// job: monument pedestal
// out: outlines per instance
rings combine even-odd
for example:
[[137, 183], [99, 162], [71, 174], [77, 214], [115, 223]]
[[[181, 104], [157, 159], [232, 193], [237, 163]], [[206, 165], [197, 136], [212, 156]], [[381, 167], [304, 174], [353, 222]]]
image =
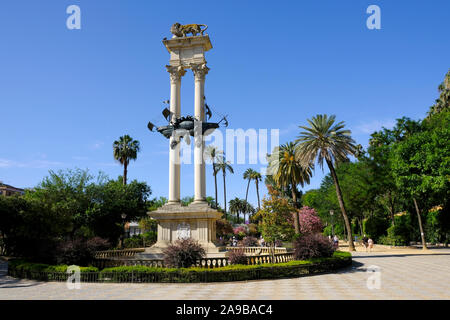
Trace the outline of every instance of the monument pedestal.
[[161, 255], [163, 250], [171, 243], [179, 239], [183, 239], [190, 238], [199, 242], [208, 254], [219, 253], [219, 248], [213, 243], [216, 239], [216, 220], [221, 218], [222, 214], [209, 206], [207, 202], [194, 202], [187, 206], [183, 206], [179, 203], [169, 203], [155, 211], [148, 212], [148, 215], [158, 221], [157, 242], [151, 247], [146, 249], [145, 253], [139, 255], [142, 257], [151, 258], [156, 258]]

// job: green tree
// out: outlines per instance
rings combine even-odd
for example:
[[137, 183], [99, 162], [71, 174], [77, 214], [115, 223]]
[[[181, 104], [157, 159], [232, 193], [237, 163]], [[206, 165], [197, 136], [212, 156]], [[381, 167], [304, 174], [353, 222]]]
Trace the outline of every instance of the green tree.
[[[297, 160], [295, 156], [295, 147], [294, 143], [290, 142], [276, 148], [270, 157], [268, 171], [272, 176], [277, 185], [282, 188], [291, 188], [293, 204], [295, 208], [299, 208], [297, 198], [297, 185], [299, 184], [303, 187], [305, 183], [309, 183], [312, 175], [313, 166], [312, 162], [307, 163], [304, 165]], [[296, 233], [300, 233], [300, 223], [299, 225], [298, 215], [294, 215], [294, 224]]]
[[252, 175], [252, 178], [255, 182], [256, 190], [258, 205], [258, 210], [260, 210], [260, 203], [259, 186], [259, 182], [261, 182], [262, 178], [261, 174], [258, 172], [254, 171]]
[[[261, 209], [255, 215], [255, 219], [260, 220], [260, 230], [266, 242], [271, 244], [272, 250], [275, 245], [276, 240], [286, 241], [290, 241], [294, 235], [295, 230], [292, 226], [292, 216], [296, 209], [291, 206], [286, 198], [280, 197], [278, 191], [269, 188], [269, 199], [264, 198]], [[272, 254], [274, 253], [273, 249]]]
[[395, 224], [394, 215], [401, 206], [403, 199], [402, 195], [395, 182], [392, 173], [391, 166], [391, 158], [392, 150], [397, 143], [404, 140], [408, 136], [419, 130], [419, 123], [406, 117], [398, 119], [394, 129], [388, 129], [384, 128], [379, 131], [373, 133], [369, 141], [368, 156], [361, 159], [369, 166], [372, 176], [372, 182], [370, 186], [370, 191], [368, 195], [370, 201], [377, 203], [388, 210], [392, 224]]
[[127, 183], [127, 168], [129, 164], [130, 160], [136, 160], [137, 154], [140, 150], [140, 145], [139, 141], [133, 139], [128, 135], [124, 135], [119, 138], [119, 140], [114, 141], [113, 146], [113, 151], [114, 159], [118, 161], [122, 164], [124, 168], [123, 179], [123, 184], [126, 185]]
[[155, 198], [149, 201], [149, 204], [148, 211], [154, 211], [166, 204], [168, 201], [169, 200], [165, 197], [158, 197], [160, 198]]
[[243, 209], [242, 200], [236, 197], [236, 198], [229, 201], [229, 209], [230, 213], [235, 214], [236, 214], [236, 223], [239, 223], [239, 217], [242, 210]]
[[337, 163], [348, 161], [348, 156], [356, 153], [357, 149], [354, 141], [351, 137], [351, 130], [344, 130], [344, 122], [335, 123], [335, 116], [318, 115], [307, 121], [311, 127], [300, 126], [304, 131], [300, 132], [300, 135], [296, 141], [296, 159], [306, 167], [317, 159], [320, 165], [323, 169], [323, 160], [327, 163], [336, 188], [336, 192], [341, 211], [347, 228], [347, 236], [349, 243], [349, 251], [355, 251], [352, 237], [350, 224], [345, 207], [344, 201], [334, 166]]
[[31, 192], [26, 192], [25, 199], [38, 201], [43, 210], [57, 214], [63, 214], [70, 217], [70, 223], [66, 223], [67, 232], [63, 235], [72, 238], [80, 236], [85, 237], [98, 236], [107, 239], [114, 244], [123, 232], [122, 226], [123, 220], [121, 215], [126, 214], [128, 221], [138, 221], [141, 217], [145, 217], [149, 205], [148, 198], [151, 193], [150, 187], [145, 183], [134, 180], [130, 184], [124, 185], [122, 179], [111, 180], [101, 173], [96, 178], [85, 170], [77, 169], [73, 170], [63, 170], [56, 172], [50, 171], [48, 176]]
[[246, 202], [248, 199], [248, 193], [250, 184], [253, 178], [253, 174], [255, 171], [253, 169], [249, 168], [244, 172], [243, 177], [244, 178], [242, 179], [247, 180], [246, 196], [245, 198]]
[[435, 104], [431, 106], [427, 117], [430, 118], [434, 115], [444, 111], [449, 111], [450, 109], [450, 69], [445, 76], [444, 80], [438, 87], [438, 91], [440, 95], [438, 99], [436, 99]]
[[371, 197], [371, 187], [373, 183], [372, 178], [372, 174], [368, 165], [364, 162], [347, 162], [345, 163], [341, 163], [336, 169], [336, 174], [338, 178], [343, 195], [344, 201], [349, 217], [353, 217], [357, 223], [360, 235], [363, 235], [363, 221], [368, 213], [373, 209], [373, 205]]
[[448, 199], [450, 192], [450, 146], [448, 142], [450, 139], [450, 113], [442, 115], [446, 117], [447, 121], [442, 121], [443, 126], [431, 127], [426, 121], [422, 125], [422, 130], [415, 132], [396, 144], [391, 155], [392, 169], [393, 176], [399, 189], [412, 199], [417, 215], [423, 246], [426, 250], [426, 245], [424, 231], [422, 223], [421, 212], [425, 209], [431, 209], [432, 206], [442, 204], [443, 199]]
[[227, 215], [227, 210], [226, 191], [226, 173], [227, 171], [233, 174], [235, 172], [234, 171], [228, 160], [227, 162], [225, 156], [220, 156], [216, 165], [216, 173], [220, 171], [221, 171], [223, 176], [224, 194], [224, 206], [225, 218]]
[[256, 191], [258, 204], [258, 211], [260, 207], [259, 182], [263, 181], [262, 180], [262, 177], [260, 173], [250, 168], [249, 168], [244, 172], [243, 177], [244, 179], [248, 180], [245, 201], [247, 201], [248, 197], [248, 192], [251, 181], [254, 180], [255, 182]]
[[236, 197], [236, 198], [229, 201], [229, 209], [231, 213], [236, 214], [236, 223], [239, 223], [240, 219], [240, 214], [243, 214], [244, 218], [244, 222], [245, 224], [247, 214], [251, 214], [255, 212], [255, 210], [251, 204], [245, 200], [244, 199], [240, 199]]
[[48, 175], [34, 188], [25, 194], [25, 199], [38, 202], [43, 211], [49, 214], [53, 213], [63, 215], [70, 217], [70, 222], [66, 226], [71, 238], [75, 236], [84, 236], [83, 232], [90, 233], [87, 226], [91, 221], [93, 206], [100, 206], [100, 203], [96, 203], [98, 196], [98, 185], [103, 185], [107, 182], [107, 178], [104, 174], [100, 172], [96, 179], [88, 170], [75, 169], [60, 170], [56, 172], [50, 170]]

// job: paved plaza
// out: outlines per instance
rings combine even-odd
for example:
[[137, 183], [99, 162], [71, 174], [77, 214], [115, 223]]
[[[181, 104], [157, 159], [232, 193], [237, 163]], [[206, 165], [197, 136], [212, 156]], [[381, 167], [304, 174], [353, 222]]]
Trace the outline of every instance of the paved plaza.
[[[388, 250], [369, 253], [358, 251], [353, 254], [353, 266], [332, 274], [324, 274], [292, 279], [250, 281], [242, 282], [220, 283], [182, 284], [116, 284], [82, 283], [80, 290], [68, 290], [65, 283], [19, 280], [6, 276], [7, 263], [1, 263], [0, 278], [0, 299], [160, 299], [189, 300], [206, 299], [222, 300], [237, 299], [241, 300], [250, 299], [450, 299], [450, 249], [441, 249], [429, 250], [425, 253], [418, 249], [408, 250]], [[367, 283], [377, 287], [377, 282], [367, 280], [376, 273], [368, 272], [374, 266], [380, 269], [379, 288], [368, 289]]]

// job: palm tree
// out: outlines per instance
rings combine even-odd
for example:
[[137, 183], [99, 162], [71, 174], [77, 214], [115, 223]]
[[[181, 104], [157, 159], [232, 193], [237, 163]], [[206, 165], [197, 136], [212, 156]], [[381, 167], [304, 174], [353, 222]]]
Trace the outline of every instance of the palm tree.
[[113, 146], [113, 151], [114, 159], [120, 162], [124, 166], [123, 183], [125, 186], [127, 182], [127, 168], [130, 160], [136, 160], [137, 154], [140, 150], [140, 145], [139, 141], [133, 139], [128, 135], [124, 135], [119, 138], [119, 140], [114, 141]]
[[326, 115], [317, 115], [308, 121], [310, 127], [299, 126], [303, 130], [296, 141], [296, 158], [303, 164], [314, 163], [317, 156], [317, 160], [322, 169], [324, 159], [328, 166], [335, 185], [337, 197], [347, 230], [347, 236], [349, 243], [349, 251], [355, 251], [354, 245], [352, 239], [351, 229], [338, 180], [334, 167], [336, 163], [348, 161], [348, 154], [352, 155], [356, 153], [356, 147], [355, 142], [351, 137], [351, 130], [344, 130], [344, 122], [335, 123], [335, 115], [330, 116]]
[[217, 177], [216, 164], [215, 162], [218, 158], [219, 157], [223, 155], [223, 151], [219, 150], [216, 146], [210, 145], [208, 145], [205, 150], [205, 154], [206, 158], [212, 161], [213, 171], [214, 180], [215, 184], [215, 204], [216, 208], [218, 205], [217, 184]]
[[249, 168], [244, 172], [243, 177], [243, 179], [248, 180], [246, 192], [246, 196], [245, 199], [247, 202], [248, 198], [248, 193], [250, 184], [252, 179], [252, 175], [255, 171], [253, 169]]
[[230, 213], [236, 214], [236, 223], [240, 222], [239, 221], [239, 216], [243, 208], [242, 200], [236, 197], [236, 198], [229, 201], [229, 207]]
[[[296, 159], [295, 152], [295, 145], [291, 141], [286, 144], [282, 145], [274, 150], [273, 156], [271, 154], [269, 165], [269, 173], [271, 173], [274, 180], [280, 189], [286, 188], [290, 188], [293, 202], [295, 208], [298, 208], [297, 197], [297, 185], [299, 184], [303, 187], [305, 183], [310, 183], [310, 179], [312, 175], [312, 171], [314, 167], [312, 162], [309, 162], [304, 165], [298, 160]], [[298, 214], [294, 214], [294, 225], [296, 233], [300, 233], [300, 227]]]
[[242, 210], [244, 217], [244, 224], [246, 220], [246, 214], [249, 213], [249, 219], [251, 215], [255, 213], [255, 209], [254, 208], [250, 203], [245, 200], [242, 200]]
[[223, 176], [224, 192], [224, 206], [225, 218], [227, 215], [227, 211], [226, 192], [226, 171], [228, 171], [233, 174], [234, 172], [233, 168], [231, 167], [230, 162], [226, 160], [224, 155], [218, 157], [215, 169], [217, 175], [217, 172], [222, 171]]
[[239, 223], [239, 217], [241, 213], [244, 215], [244, 222], [245, 224], [247, 214], [251, 214], [255, 212], [255, 210], [251, 204], [245, 200], [244, 199], [240, 199], [236, 197], [236, 198], [229, 201], [229, 208], [230, 212], [236, 214], [236, 223]]
[[262, 179], [262, 177], [260, 173], [256, 171], [253, 171], [252, 175], [252, 179], [255, 181], [256, 189], [258, 204], [258, 212], [260, 209], [260, 205], [259, 188], [259, 183]]

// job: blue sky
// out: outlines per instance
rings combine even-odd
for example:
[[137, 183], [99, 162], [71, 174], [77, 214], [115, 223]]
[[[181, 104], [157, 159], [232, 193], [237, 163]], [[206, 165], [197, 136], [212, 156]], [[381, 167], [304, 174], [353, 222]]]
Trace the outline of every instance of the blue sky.
[[[208, 103], [221, 113], [229, 115], [230, 128], [280, 129], [280, 143], [295, 139], [299, 131], [297, 126], [306, 124], [306, 119], [320, 113], [334, 114], [351, 129], [355, 140], [366, 147], [371, 132], [385, 126], [389, 127], [400, 117], [422, 118], [437, 96], [437, 87], [450, 66], [448, 27], [449, 1], [356, 1], [203, 1], [198, 5], [188, 1], [155, 1], [57, 0], [39, 1], [5, 0], [0, 3], [0, 121], [2, 136], [0, 140], [0, 181], [19, 187], [34, 187], [47, 173], [49, 169], [88, 168], [93, 174], [101, 170], [113, 178], [122, 173], [122, 169], [112, 158], [112, 142], [125, 133], [141, 141], [142, 151], [129, 168], [129, 178], [148, 182], [155, 196], [167, 196], [168, 183], [168, 145], [163, 136], [147, 131], [146, 124], [150, 119], [161, 119], [162, 101], [170, 98], [169, 76], [165, 69], [169, 56], [161, 41], [165, 37], [170, 38], [169, 28], [174, 22], [207, 24], [213, 47], [207, 54], [209, 71], [205, 89]], [[227, 178], [228, 199], [246, 196], [242, 172], [251, 165], [234, 165], [235, 173]], [[190, 72], [182, 79], [182, 113], [193, 113], [194, 92], [192, 76]], [[66, 9], [71, 3], [81, 7], [81, 30], [68, 30], [66, 26]], [[366, 26], [366, 9], [371, 3], [381, 7], [381, 30], [369, 30]], [[193, 166], [183, 166], [182, 171], [182, 196], [193, 195]], [[318, 168], [311, 183], [305, 190], [319, 186], [323, 173]], [[215, 194], [209, 165], [207, 171], [207, 195]], [[248, 199], [256, 205], [254, 185]], [[223, 185], [219, 178], [219, 196]]]

